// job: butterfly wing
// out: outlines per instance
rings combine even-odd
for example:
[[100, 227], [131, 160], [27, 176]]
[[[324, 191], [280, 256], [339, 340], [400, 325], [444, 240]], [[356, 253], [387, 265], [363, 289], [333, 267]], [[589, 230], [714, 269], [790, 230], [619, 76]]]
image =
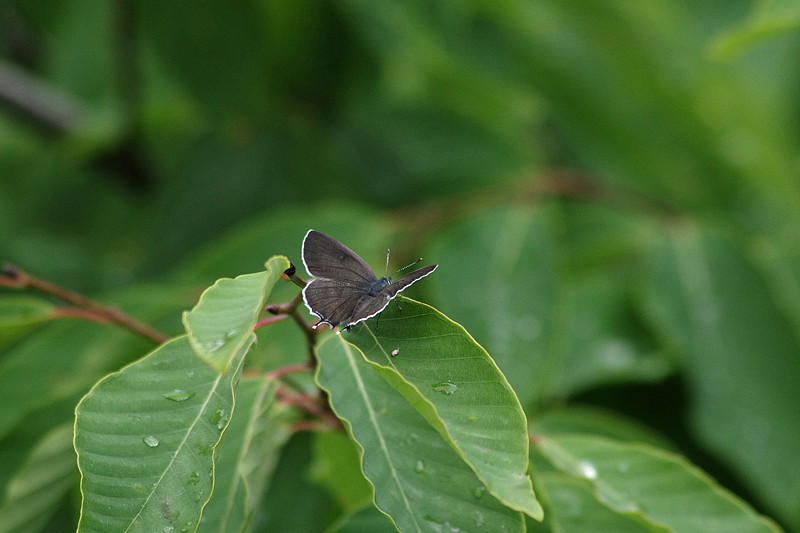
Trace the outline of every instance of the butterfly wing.
[[429, 266], [423, 267], [401, 277], [391, 283], [383, 290], [389, 293], [388, 294], [390, 299], [394, 298], [397, 294], [417, 281], [430, 274], [439, 266], [437, 265], [431, 265]]
[[341, 323], [349, 322], [359, 301], [364, 295], [364, 291], [360, 288], [333, 280], [321, 278], [314, 278], [303, 288], [303, 300], [310, 312], [319, 318], [321, 323], [326, 323], [333, 327]]
[[349, 327], [357, 323], [375, 316], [386, 308], [389, 303], [398, 293], [417, 281], [433, 272], [439, 265], [430, 265], [422, 268], [403, 276], [394, 282], [390, 283], [374, 296], [366, 295], [361, 298], [357, 301], [351, 317], [350, 316], [345, 327]]
[[302, 249], [302, 256], [305, 267], [309, 274], [315, 277], [339, 281], [345, 284], [363, 287], [368, 287], [377, 280], [375, 273], [367, 263], [354, 252], [334, 238], [314, 230], [309, 230], [304, 239]]
[[357, 302], [352, 314], [346, 327], [348, 328], [353, 325], [375, 316], [386, 308], [392, 298], [386, 290], [384, 290], [373, 296], [368, 295], [364, 296]]

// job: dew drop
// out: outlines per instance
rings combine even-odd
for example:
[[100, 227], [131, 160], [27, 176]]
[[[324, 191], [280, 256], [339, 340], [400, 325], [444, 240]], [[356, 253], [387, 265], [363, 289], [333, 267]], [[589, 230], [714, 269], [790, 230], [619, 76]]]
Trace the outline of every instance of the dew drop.
[[580, 466], [581, 474], [588, 479], [597, 479], [597, 471], [593, 464], [587, 461], [581, 461]]
[[421, 460], [417, 460], [414, 469], [416, 473], [424, 473], [426, 470], [426, 466], [425, 462]]
[[399, 348], [396, 348], [391, 351], [391, 356], [397, 356], [399, 353]]
[[143, 442], [150, 447], [157, 447], [160, 443], [159, 439], [153, 435], [149, 435], [142, 438]]
[[195, 393], [187, 391], [180, 389], [176, 389], [161, 395], [165, 398], [174, 401], [179, 402], [187, 400], [195, 395]]
[[477, 499], [478, 499], [482, 498], [486, 491], [487, 490], [485, 486], [477, 486], [473, 491], [473, 496]]
[[200, 444], [196, 446], [197, 454], [205, 456], [210, 456], [214, 453], [214, 448], [213, 444], [203, 443], [205, 444]]
[[216, 339], [218, 340], [209, 341], [202, 344], [201, 347], [202, 351], [208, 353], [212, 353], [220, 349], [225, 344], [225, 340], [221, 339]]
[[448, 395], [451, 395], [457, 391], [458, 386], [451, 382], [442, 382], [431, 385], [432, 389], [437, 392]]
[[229, 416], [225, 409], [217, 409], [211, 417], [211, 423], [217, 427], [217, 429], [222, 430], [225, 426], [229, 420]]
[[228, 339], [232, 338], [233, 337], [238, 334], [238, 330], [236, 329], [230, 329], [232, 330], [228, 330], [225, 334], [225, 338]]

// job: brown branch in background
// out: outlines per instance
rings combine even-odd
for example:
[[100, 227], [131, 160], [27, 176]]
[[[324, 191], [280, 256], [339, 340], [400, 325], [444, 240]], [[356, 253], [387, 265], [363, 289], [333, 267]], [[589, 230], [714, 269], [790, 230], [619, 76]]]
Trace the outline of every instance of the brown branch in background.
[[602, 202], [613, 207], [636, 212], [646, 212], [670, 220], [680, 216], [677, 211], [658, 199], [647, 196], [631, 188], [624, 188], [620, 183], [612, 183], [599, 176], [569, 168], [550, 168], [545, 171], [510, 182], [505, 186], [486, 188], [465, 194], [444, 204], [425, 204], [397, 210], [391, 213], [390, 221], [395, 231], [400, 234], [398, 240], [402, 246], [392, 250], [399, 258], [414, 257], [422, 246], [438, 228], [454, 220], [495, 208], [513, 205], [530, 205], [547, 198]]
[[49, 85], [22, 69], [6, 61], [0, 61], [0, 102], [23, 119], [37, 127], [41, 131], [52, 137], [74, 134], [80, 125], [85, 119], [86, 114], [80, 102], [66, 94]]
[[322, 405], [319, 400], [320, 397], [315, 397], [305, 394], [290, 395], [283, 387], [277, 389], [277, 395], [280, 401], [287, 405], [292, 405], [324, 422], [327, 426], [338, 430], [343, 428], [341, 421], [329, 409], [328, 405]]
[[52, 295], [73, 305], [73, 308], [65, 307], [59, 308], [55, 315], [66, 317], [78, 317], [103, 323], [111, 323], [121, 326], [159, 345], [168, 340], [168, 336], [133, 318], [119, 309], [101, 304], [85, 296], [36, 277], [10, 264], [5, 264], [2, 268], [2, 276], [0, 276], [0, 286], [5, 286], [23, 289], [34, 289]]

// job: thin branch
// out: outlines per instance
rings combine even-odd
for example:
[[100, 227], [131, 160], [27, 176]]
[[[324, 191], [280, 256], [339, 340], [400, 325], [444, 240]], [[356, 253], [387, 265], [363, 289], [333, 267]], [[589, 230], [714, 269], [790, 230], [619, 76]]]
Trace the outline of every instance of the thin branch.
[[99, 322], [116, 324], [156, 343], [160, 344], [168, 340], [168, 336], [141, 322], [128, 315], [118, 308], [106, 306], [83, 295], [36, 277], [10, 264], [4, 264], [2, 270], [2, 276], [0, 276], [0, 285], [22, 289], [34, 289], [54, 296], [71, 304], [76, 307], [71, 311], [67, 311], [68, 308], [60, 308], [58, 314], [65, 316], [79, 317]]
[[0, 102], [42, 130], [53, 136], [58, 136], [74, 134], [81, 123], [85, 120], [86, 114], [80, 102], [72, 98], [68, 94], [61, 92], [25, 71], [6, 61], [0, 61]]
[[301, 394], [291, 395], [281, 386], [277, 391], [278, 398], [283, 404], [296, 406], [303, 411], [317, 418], [326, 423], [328, 427], [339, 429], [343, 427], [341, 421], [329, 409], [327, 405], [320, 405], [319, 396], [317, 399], [307, 394]]

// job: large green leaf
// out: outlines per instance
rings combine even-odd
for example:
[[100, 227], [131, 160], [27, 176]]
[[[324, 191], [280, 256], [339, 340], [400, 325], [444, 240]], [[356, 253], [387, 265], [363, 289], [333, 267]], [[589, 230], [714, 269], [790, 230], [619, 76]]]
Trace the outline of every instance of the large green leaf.
[[648, 522], [636, 514], [618, 512], [608, 507], [596, 497], [591, 483], [584, 479], [580, 479], [558, 472], [546, 472], [537, 476], [537, 490], [541, 490], [541, 498], [547, 502], [545, 524], [550, 526], [553, 531], [563, 531], [569, 533], [593, 533], [602, 532], [625, 533], [670, 533], [667, 528]]
[[438, 300], [447, 303], [448, 314], [455, 317], [489, 352], [506, 375], [523, 404], [527, 406], [544, 396], [551, 388], [557, 363], [554, 345], [560, 313], [556, 303], [560, 282], [555, 273], [556, 260], [555, 233], [558, 223], [555, 209], [515, 207], [490, 212], [453, 225], [439, 233], [427, 253], [431, 260], [440, 264], [440, 269], [427, 283], [437, 290]]
[[700, 439], [740, 474], [769, 507], [778, 511], [789, 524], [800, 525], [800, 511], [795, 493], [800, 470], [795, 451], [800, 448], [800, 426], [795, 418], [800, 409], [800, 357], [800, 339], [782, 307], [777, 304], [762, 276], [735, 242], [716, 232], [700, 230], [693, 226], [685, 226], [668, 233], [654, 246], [647, 271], [650, 276], [644, 303], [654, 323], [686, 356], [685, 369], [692, 393], [691, 413], [693, 426]]
[[709, 477], [679, 456], [644, 444], [616, 442], [602, 438], [575, 435], [559, 437], [542, 437], [539, 441], [540, 449], [556, 468], [578, 479], [586, 480], [592, 485], [596, 498], [605, 505], [618, 513], [634, 516], [652, 526], [663, 526], [674, 532], [733, 533], [775, 533], [780, 530], [773, 522], [758, 514], [747, 504], [722, 488]]
[[219, 446], [216, 463], [217, 471], [214, 482], [214, 493], [204, 512], [204, 517], [197, 531], [208, 532], [248, 531], [252, 528], [251, 518], [255, 509], [261, 502], [266, 485], [275, 466], [280, 448], [290, 436], [288, 422], [285, 415], [287, 409], [278, 403], [275, 396], [278, 384], [267, 377], [244, 379], [236, 388], [235, 406], [230, 423]]
[[244, 354], [255, 336], [251, 332], [249, 341], [243, 344], [234, 359], [233, 370], [223, 376], [196, 356], [186, 337], [179, 337], [163, 345], [147, 356], [100, 381], [82, 400], [76, 409], [75, 446], [82, 475], [81, 489], [83, 500], [79, 531], [161, 531], [167, 528], [191, 530], [196, 527], [202, 510], [211, 495], [214, 472], [214, 451], [230, 419], [233, 403], [233, 389]]
[[[438, 530], [443, 531], [469, 531], [491, 524], [493, 531], [524, 531], [522, 515], [497, 501], [453, 449], [401, 395], [366, 362], [358, 350], [337, 336], [331, 336], [318, 346], [317, 382], [328, 392], [333, 409], [343, 421], [362, 450], [362, 467], [365, 475], [375, 488], [375, 504], [394, 521], [400, 531], [407, 532]], [[499, 454], [502, 450], [486, 449], [486, 455]]]
[[48, 432], [31, 452], [9, 483], [0, 508], [0, 532], [4, 533], [37, 531], [44, 526], [51, 514], [55, 511], [57, 502], [63, 498], [77, 480], [72, 443], [73, 428], [72, 424], [63, 424]]
[[399, 306], [391, 305], [378, 318], [358, 325], [343, 337], [360, 349], [368, 360], [425, 418], [446, 439], [486, 485], [488, 491], [509, 507], [526, 513], [535, 518], [541, 518], [541, 508], [535, 498], [528, 473], [528, 439], [526, 419], [518, 400], [505, 378], [486, 351], [459, 325], [429, 306], [401, 297]]
[[288, 260], [282, 256], [274, 256], [266, 262], [266, 271], [238, 276], [234, 279], [224, 278], [219, 280], [202, 294], [200, 299], [192, 310], [183, 314], [183, 321], [191, 344], [198, 356], [220, 372], [226, 372], [234, 356], [249, 337], [258, 315], [271, 288], [289, 266]]

